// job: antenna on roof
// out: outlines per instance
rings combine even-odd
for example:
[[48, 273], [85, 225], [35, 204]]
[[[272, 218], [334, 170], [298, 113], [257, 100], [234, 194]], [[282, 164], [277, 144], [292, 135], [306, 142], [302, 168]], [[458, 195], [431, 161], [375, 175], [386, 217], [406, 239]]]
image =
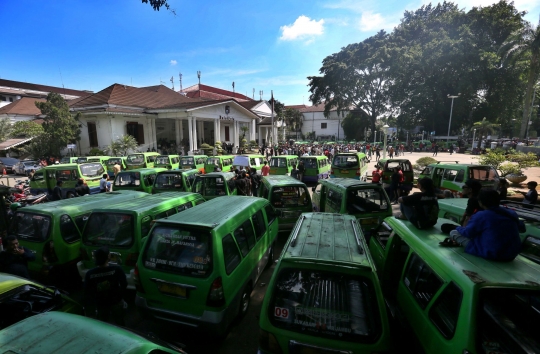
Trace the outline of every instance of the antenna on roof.
[[253, 88], [252, 98], [254, 101], [255, 88]]
[[261, 102], [263, 98], [263, 91], [261, 90], [259, 92]]
[[201, 71], [197, 71], [197, 73], [199, 84], [200, 85]]
[[60, 68], [59, 70], [61, 78], [61, 81], [64, 93], [64, 97], [66, 95], [65, 91], [65, 87], [64, 86], [62, 74]]
[[170, 80], [172, 84], [172, 89], [174, 92], [174, 78], [172, 75]]
[[233, 92], [233, 98], [235, 95], [235, 84], [233, 80], [232, 84]]
[[183, 74], [179, 73], [179, 79], [180, 91], [181, 93], [183, 89], [182, 84], [182, 75]]

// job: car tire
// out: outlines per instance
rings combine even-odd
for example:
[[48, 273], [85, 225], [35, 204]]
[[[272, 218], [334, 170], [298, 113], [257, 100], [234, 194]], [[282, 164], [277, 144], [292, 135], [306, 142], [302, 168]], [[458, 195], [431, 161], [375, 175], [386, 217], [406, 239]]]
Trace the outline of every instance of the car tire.
[[248, 283], [244, 289], [244, 290], [240, 299], [240, 303], [238, 317], [241, 318], [245, 316], [247, 314], [250, 302], [251, 295], [252, 289], [250, 285]]

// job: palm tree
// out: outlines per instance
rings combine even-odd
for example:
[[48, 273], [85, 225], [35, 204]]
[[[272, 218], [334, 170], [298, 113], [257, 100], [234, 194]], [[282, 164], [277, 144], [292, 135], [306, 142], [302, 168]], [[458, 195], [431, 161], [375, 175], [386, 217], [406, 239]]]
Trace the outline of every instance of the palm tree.
[[540, 22], [535, 28], [531, 23], [526, 22], [523, 28], [513, 33], [502, 45], [500, 51], [504, 54], [504, 58], [508, 58], [513, 62], [523, 59], [529, 60], [529, 66], [523, 112], [523, 116], [521, 124], [520, 136], [524, 138], [531, 110], [531, 103], [534, 87], [540, 76]]
[[126, 156], [129, 151], [135, 151], [139, 145], [137, 141], [133, 136], [129, 135], [123, 135], [123, 136], [112, 142], [110, 146], [107, 147], [107, 150], [110, 150], [113, 156]]
[[484, 117], [481, 121], [473, 123], [471, 130], [476, 129], [476, 132], [478, 137], [487, 136], [492, 134], [495, 132], [495, 128], [501, 126], [498, 124], [494, 124], [490, 122]]

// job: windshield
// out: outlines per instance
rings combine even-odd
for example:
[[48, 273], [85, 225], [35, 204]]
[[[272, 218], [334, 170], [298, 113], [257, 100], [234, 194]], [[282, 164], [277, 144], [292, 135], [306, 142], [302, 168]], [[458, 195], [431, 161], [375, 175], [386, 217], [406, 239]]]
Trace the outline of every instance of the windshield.
[[336, 155], [333, 161], [333, 165], [339, 168], [357, 168], [359, 163], [358, 158], [356, 155]]
[[134, 240], [135, 235], [132, 215], [119, 213], [111, 213], [93, 212], [87, 222], [83, 234], [83, 243], [86, 245], [104, 245], [118, 247], [130, 247]]
[[126, 163], [131, 164], [142, 164], [145, 162], [143, 154], [133, 154], [127, 156]]
[[157, 175], [156, 181], [154, 183], [154, 188], [161, 189], [182, 189], [183, 187], [182, 175], [178, 173], [162, 173]]
[[376, 339], [380, 330], [380, 323], [378, 306], [371, 281], [361, 277], [341, 274], [336, 272], [323, 272], [308, 270], [292, 269], [288, 268], [281, 271], [278, 275], [270, 305], [268, 308], [270, 320], [274, 326], [299, 333], [349, 341], [372, 342]]
[[122, 172], [117, 175], [117, 176], [114, 181], [114, 186], [139, 186], [140, 184], [140, 172]]
[[270, 201], [273, 206], [277, 208], [290, 207], [298, 207], [308, 205], [309, 201], [309, 194], [306, 187], [302, 186], [288, 186], [286, 187], [277, 187], [273, 189], [270, 197]]
[[37, 242], [44, 241], [48, 238], [50, 229], [51, 219], [49, 216], [40, 215], [26, 212], [16, 212], [13, 225], [12, 230], [17, 236], [20, 239]]
[[275, 158], [275, 157], [270, 160], [270, 167], [287, 167], [287, 160], [284, 158]]
[[499, 179], [498, 175], [496, 171], [493, 167], [485, 166], [481, 167], [470, 167], [469, 174], [469, 178], [472, 179], [476, 179], [482, 182], [492, 182]]
[[[204, 196], [222, 196], [227, 194], [227, 190], [225, 184], [225, 179], [220, 176], [215, 177], [206, 177], [202, 178], [202, 188], [200, 193]], [[231, 180], [233, 183], [235, 182]]]
[[350, 190], [350, 188], [347, 192], [346, 202], [348, 214], [353, 214], [385, 211], [390, 207], [385, 196], [382, 192], [383, 189], [366, 189]]
[[210, 275], [212, 271], [212, 253], [211, 234], [209, 230], [195, 228], [183, 225], [167, 226], [158, 225], [154, 227], [151, 233], [144, 253], [142, 259], [146, 268], [157, 269], [192, 277], [204, 278]]
[[113, 166], [118, 163], [119, 164], [121, 165], [121, 158], [111, 158], [106, 162], [107, 166]]
[[308, 168], [317, 168], [317, 160], [312, 158], [305, 158], [307, 159], [302, 159], [300, 160], [304, 163], [304, 167], [307, 169]]
[[155, 161], [155, 164], [166, 165], [167, 165], [171, 162], [169, 162], [169, 157], [167, 156], [158, 156]]
[[500, 353], [540, 353], [540, 337], [538, 336], [537, 325], [540, 321], [540, 291], [513, 289], [504, 289], [491, 288], [480, 290], [480, 299], [477, 310], [477, 334], [477, 353], [495, 352]]
[[87, 158], [85, 157], [79, 157], [77, 160], [77, 162], [78, 164], [83, 163], [87, 161]]
[[221, 161], [220, 158], [216, 158], [210, 157], [209, 159], [208, 157], [206, 164], [209, 165], [220, 165]]
[[88, 163], [80, 165], [81, 174], [86, 177], [93, 177], [102, 176], [105, 172], [102, 164], [100, 163]]
[[192, 157], [182, 157], [181, 160], [181, 165], [184, 166], [190, 166], [195, 165], [194, 158]]
[[69, 163], [71, 162], [71, 158], [67, 157], [63, 157], [60, 161], [60, 163], [65, 164]]
[[33, 166], [37, 165], [37, 162], [33, 161], [27, 161], [22, 163], [26, 166]]

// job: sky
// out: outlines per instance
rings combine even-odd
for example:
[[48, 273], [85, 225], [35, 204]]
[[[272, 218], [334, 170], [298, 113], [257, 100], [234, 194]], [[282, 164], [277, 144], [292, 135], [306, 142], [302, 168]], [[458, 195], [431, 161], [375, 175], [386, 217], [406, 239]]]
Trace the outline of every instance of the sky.
[[[318, 76], [324, 58], [338, 52], [348, 44], [360, 42], [382, 29], [390, 32], [400, 21], [405, 11], [414, 11], [430, 1], [418, 0], [282, 0], [260, 1], [226, 0], [200, 1], [168, 0], [176, 15], [165, 9], [154, 11], [150, 5], [137, 0], [82, 0], [60, 1], [26, 0], [0, 0], [0, 19], [2, 37], [0, 53], [0, 78], [9, 80], [98, 92], [115, 83], [141, 87], [162, 84], [179, 91], [179, 77], [181, 73], [183, 89], [198, 83], [197, 72], [201, 72], [200, 83], [232, 91], [234, 82], [236, 92], [258, 99], [270, 99], [272, 90], [275, 98], [287, 105], [310, 104], [307, 76]], [[515, 0], [514, 4], [519, 11], [527, 11], [526, 19], [535, 24], [539, 22], [540, 0]], [[456, 0], [458, 6], [468, 12], [472, 6], [488, 6], [497, 1], [489, 0]]]

